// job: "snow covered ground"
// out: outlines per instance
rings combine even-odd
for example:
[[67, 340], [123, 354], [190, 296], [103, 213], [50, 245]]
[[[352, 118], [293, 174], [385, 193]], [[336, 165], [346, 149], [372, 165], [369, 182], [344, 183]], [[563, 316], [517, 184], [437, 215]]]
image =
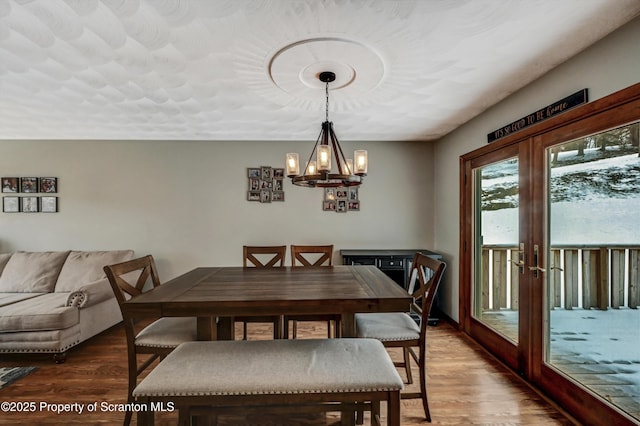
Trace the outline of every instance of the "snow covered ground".
[[[551, 168], [551, 202], [550, 206], [551, 244], [621, 244], [640, 244], [640, 226], [638, 226], [638, 212], [640, 212], [640, 158], [636, 153], [558, 167]], [[482, 221], [483, 244], [518, 244], [518, 233], [517, 164], [513, 162], [503, 162], [492, 168], [483, 180], [483, 199], [490, 200], [491, 207], [484, 207], [488, 203], [483, 202]], [[587, 150], [584, 159], [589, 159], [599, 154], [597, 150]], [[571, 156], [575, 156], [575, 152], [562, 152], [558, 160]]]
[[[636, 245], [640, 244], [640, 226], [638, 222], [640, 211], [640, 192], [638, 198], [612, 199], [597, 199], [578, 201], [564, 201], [551, 204], [551, 245], [588, 244], [607, 244]], [[509, 244], [518, 245], [518, 209], [514, 208], [483, 211], [482, 216], [484, 244]]]

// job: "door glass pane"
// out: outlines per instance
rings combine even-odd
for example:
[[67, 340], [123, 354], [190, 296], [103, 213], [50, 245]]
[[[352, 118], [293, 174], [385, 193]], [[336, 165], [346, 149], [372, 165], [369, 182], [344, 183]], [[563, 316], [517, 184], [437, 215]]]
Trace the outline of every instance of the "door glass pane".
[[639, 128], [636, 124], [555, 146], [547, 151], [549, 212], [549, 250], [547, 254], [547, 305], [546, 362], [597, 394], [640, 419], [640, 222], [640, 185]]
[[475, 189], [474, 200], [474, 246], [475, 268], [473, 314], [475, 318], [510, 340], [518, 342], [518, 267], [515, 263], [519, 260], [518, 243], [519, 194], [518, 175], [519, 166], [517, 157], [485, 166], [474, 170], [474, 185]]

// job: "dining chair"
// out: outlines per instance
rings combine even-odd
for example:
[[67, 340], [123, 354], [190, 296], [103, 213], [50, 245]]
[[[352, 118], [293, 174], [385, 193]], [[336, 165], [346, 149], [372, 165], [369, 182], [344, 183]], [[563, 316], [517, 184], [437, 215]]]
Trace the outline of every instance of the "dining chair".
[[[245, 245], [243, 248], [243, 268], [263, 268], [284, 267], [286, 255], [286, 245], [278, 246], [249, 246]], [[245, 316], [235, 317], [235, 321], [243, 323], [243, 340], [247, 340], [248, 332], [248, 323], [269, 323], [273, 324], [273, 335], [274, 339], [278, 339], [282, 337], [282, 326], [283, 320], [282, 316], [275, 316]]]
[[[181, 343], [197, 340], [197, 321], [195, 317], [164, 317], [151, 322], [145, 319], [132, 318], [123, 307], [124, 302], [132, 297], [136, 297], [144, 292], [161, 285], [154, 259], [151, 255], [116, 264], [104, 266], [104, 270], [120, 307], [124, 322], [127, 344], [128, 372], [128, 391], [127, 402], [134, 403], [132, 393], [136, 386], [140, 375], [158, 358], [162, 359], [176, 348]], [[124, 425], [128, 425], [131, 421], [132, 413], [129, 409], [125, 414]]]
[[[386, 348], [399, 347], [403, 348], [403, 362], [395, 362], [396, 367], [404, 367], [407, 377], [407, 383], [413, 383], [411, 371], [411, 357], [418, 364], [420, 377], [420, 392], [402, 392], [401, 399], [421, 399], [427, 421], [431, 421], [426, 388], [426, 336], [429, 314], [446, 266], [444, 262], [432, 258], [418, 252], [414, 257], [412, 265], [409, 286], [409, 291], [414, 299], [410, 310], [419, 316], [418, 322], [408, 313], [368, 313], [355, 315], [357, 337], [379, 339]], [[418, 354], [413, 350], [418, 347]]]
[[[332, 267], [333, 245], [291, 245], [292, 268], [303, 267]], [[284, 320], [284, 337], [289, 338], [289, 323], [292, 322], [292, 337], [297, 339], [297, 326], [299, 321], [327, 321], [327, 337], [331, 337], [332, 323], [334, 330], [334, 337], [340, 337], [341, 318], [340, 315], [321, 314], [315, 315], [295, 314], [297, 315], [285, 315]]]

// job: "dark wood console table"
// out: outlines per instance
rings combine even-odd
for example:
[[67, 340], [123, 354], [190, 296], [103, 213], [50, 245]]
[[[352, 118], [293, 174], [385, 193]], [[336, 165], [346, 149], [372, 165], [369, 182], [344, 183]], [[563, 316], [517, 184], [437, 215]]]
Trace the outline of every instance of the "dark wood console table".
[[396, 250], [370, 250], [346, 249], [340, 251], [344, 265], [373, 265], [382, 271], [404, 288], [407, 289], [412, 260], [416, 252], [419, 251], [428, 256], [437, 259], [441, 258], [440, 254], [424, 249]]

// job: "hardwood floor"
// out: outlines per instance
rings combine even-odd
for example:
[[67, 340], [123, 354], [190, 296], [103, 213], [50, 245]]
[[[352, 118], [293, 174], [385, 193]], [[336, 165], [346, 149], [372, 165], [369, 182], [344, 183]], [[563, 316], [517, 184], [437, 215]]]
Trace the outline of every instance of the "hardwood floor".
[[[35, 412], [3, 412], [0, 417], [0, 424], [99, 424], [116, 425], [122, 423], [123, 413], [118, 411], [116, 405], [126, 403], [126, 354], [124, 330], [118, 325], [71, 350], [65, 363], [56, 365], [50, 356], [25, 354], [0, 354], [0, 366], [37, 366], [38, 370], [1, 390], [0, 402], [36, 402]], [[428, 388], [433, 425], [505, 424], [518, 425], [568, 425], [575, 424], [472, 341], [446, 323], [441, 322], [438, 326], [428, 328]], [[329, 413], [320, 417], [316, 415], [302, 418], [277, 417], [258, 414], [251, 417], [228, 417], [220, 421], [223, 425], [331, 425], [339, 423], [338, 414]], [[425, 424], [420, 400], [403, 400], [401, 409], [403, 426], [420, 425]], [[298, 332], [299, 338], [326, 337], [325, 323], [300, 323]], [[272, 331], [266, 326], [250, 324], [250, 338], [272, 338]], [[176, 412], [157, 414], [156, 424], [168, 425], [176, 423]], [[72, 411], [58, 414], [40, 403], [63, 404]], [[84, 404], [83, 414], [73, 412], [73, 403]], [[88, 407], [97, 403], [96, 412], [88, 412]], [[401, 354], [392, 352], [393, 359]], [[414, 370], [414, 378], [418, 378], [418, 372]]]

